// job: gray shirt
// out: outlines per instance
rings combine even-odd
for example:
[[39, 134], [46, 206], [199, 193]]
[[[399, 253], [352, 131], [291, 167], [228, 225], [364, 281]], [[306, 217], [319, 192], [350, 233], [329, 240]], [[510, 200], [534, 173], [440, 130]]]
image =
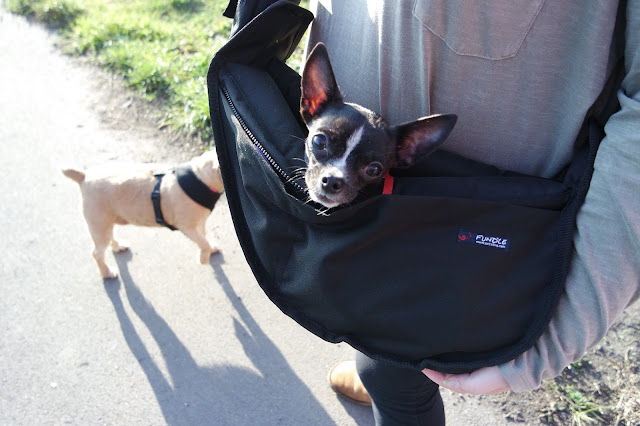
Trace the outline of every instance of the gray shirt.
[[[618, 1], [586, 0], [545, 1], [541, 0], [311, 0], [315, 18], [308, 45], [321, 41], [327, 45], [338, 81], [347, 101], [359, 103], [384, 115], [393, 125], [435, 113], [457, 113], [458, 122], [443, 148], [506, 169], [551, 178], [570, 161], [573, 145], [585, 113], [602, 89], [611, 68], [622, 53], [611, 48], [618, 6]], [[623, 310], [640, 297], [640, 0], [627, 1], [626, 76], [619, 97], [623, 109], [608, 120], [587, 199], [578, 216], [573, 259], [564, 293], [550, 326], [532, 349], [499, 368], [514, 391], [537, 388], [543, 379], [555, 376], [600, 340]]]

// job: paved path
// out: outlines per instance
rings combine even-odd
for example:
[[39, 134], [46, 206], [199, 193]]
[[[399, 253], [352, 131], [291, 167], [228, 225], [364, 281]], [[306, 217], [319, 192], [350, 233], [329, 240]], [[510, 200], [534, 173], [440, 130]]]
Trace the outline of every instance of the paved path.
[[[338, 400], [326, 383], [326, 372], [335, 361], [353, 357], [348, 345], [332, 345], [315, 338], [277, 310], [259, 289], [245, 262], [233, 232], [226, 201], [221, 201], [208, 222], [209, 236], [219, 240], [223, 252], [206, 266], [196, 264], [197, 248], [181, 234], [158, 228], [123, 227], [120, 236], [131, 244], [132, 252], [107, 258], [120, 270], [120, 278], [103, 283], [90, 256], [91, 242], [79, 208], [78, 186], [58, 173], [62, 164], [85, 166], [110, 160], [176, 162], [186, 159], [186, 151], [167, 150], [152, 133], [108, 126], [97, 115], [104, 98], [103, 80], [94, 81], [95, 71], [59, 54], [54, 46], [55, 37], [41, 28], [0, 10], [0, 214], [2, 226], [0, 280], [0, 425], [78, 424], [159, 425], [373, 425], [371, 410]], [[470, 398], [463, 400], [444, 391], [450, 425], [506, 425], [500, 414]]]

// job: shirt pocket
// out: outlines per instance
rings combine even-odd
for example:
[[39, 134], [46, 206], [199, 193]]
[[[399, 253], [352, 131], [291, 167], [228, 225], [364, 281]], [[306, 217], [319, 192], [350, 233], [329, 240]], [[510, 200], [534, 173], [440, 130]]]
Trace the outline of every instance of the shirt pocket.
[[545, 0], [416, 0], [413, 12], [414, 16], [431, 32], [444, 41], [451, 50], [460, 55], [479, 57], [494, 60], [510, 58], [516, 55], [538, 15]]

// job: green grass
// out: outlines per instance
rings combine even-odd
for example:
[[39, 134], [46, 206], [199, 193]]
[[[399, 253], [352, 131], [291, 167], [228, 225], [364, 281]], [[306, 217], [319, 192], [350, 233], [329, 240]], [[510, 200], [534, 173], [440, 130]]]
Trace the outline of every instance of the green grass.
[[[228, 2], [222, 0], [8, 0], [7, 5], [10, 11], [38, 20], [59, 31], [62, 37], [61, 46], [66, 53], [86, 56], [99, 65], [123, 76], [130, 87], [143, 95], [150, 101], [154, 100], [162, 106], [164, 113], [164, 123], [175, 130], [198, 136], [205, 141], [210, 141], [211, 133], [206, 84], [206, 74], [211, 57], [226, 42], [233, 20], [221, 16]], [[292, 60], [293, 67], [300, 63], [301, 53], [300, 48]], [[301, 4], [308, 7], [308, 0], [303, 0]]]
[[604, 383], [598, 385], [593, 379], [593, 374], [596, 374], [591, 363], [588, 359], [584, 358], [579, 361], [573, 363], [559, 376], [545, 385], [544, 389], [552, 402], [541, 418], [546, 418], [546, 423], [551, 424], [563, 424], [562, 419], [568, 420], [567, 424], [574, 426], [601, 425], [606, 425], [612, 414], [611, 398], [615, 392], [613, 390], [603, 391]]
[[9, 10], [15, 13], [31, 17], [43, 22], [53, 28], [65, 28], [73, 24], [78, 17], [84, 13], [84, 10], [77, 1], [67, 0], [31, 1], [33, 0], [9, 0], [8, 4]]
[[572, 413], [572, 423], [581, 426], [588, 423], [603, 422], [601, 415], [603, 411], [603, 407], [599, 406], [596, 402], [592, 401], [588, 396], [579, 391], [573, 386], [568, 386], [565, 390], [566, 394], [565, 398], [568, 404], [570, 412]]

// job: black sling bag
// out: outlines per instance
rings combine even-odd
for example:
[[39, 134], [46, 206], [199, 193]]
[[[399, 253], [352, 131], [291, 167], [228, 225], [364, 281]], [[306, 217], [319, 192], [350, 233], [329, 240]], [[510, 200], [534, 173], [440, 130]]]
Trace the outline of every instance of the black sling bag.
[[290, 1], [232, 2], [226, 12], [236, 17], [231, 39], [213, 57], [208, 74], [209, 101], [213, 131], [232, 219], [244, 254], [258, 282], [272, 302], [309, 331], [330, 342], [343, 341], [372, 358], [386, 360], [397, 365], [457, 373], [506, 362], [530, 348], [547, 327], [563, 289], [572, 253], [572, 240], [577, 212], [584, 200], [592, 176], [594, 160], [606, 120], [618, 108], [616, 94], [623, 68], [620, 64], [584, 120], [571, 164], [554, 180], [502, 170], [440, 150], [407, 171], [392, 171], [395, 186], [391, 195], [378, 194], [322, 216], [308, 200], [303, 180], [295, 171], [303, 166], [305, 127], [299, 115], [300, 76], [285, 64], [314, 16]]

